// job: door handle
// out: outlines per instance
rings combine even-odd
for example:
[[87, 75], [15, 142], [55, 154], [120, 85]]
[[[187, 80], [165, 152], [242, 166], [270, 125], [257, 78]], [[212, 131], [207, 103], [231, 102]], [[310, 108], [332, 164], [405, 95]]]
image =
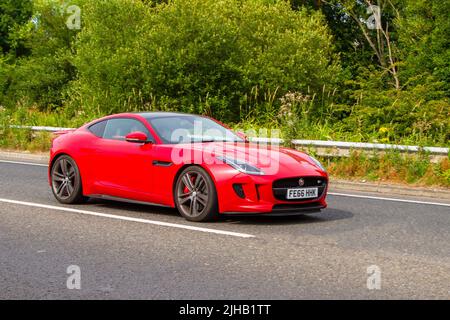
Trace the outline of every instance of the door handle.
[[153, 160], [152, 163], [154, 166], [158, 166], [167, 167], [171, 166], [173, 163], [169, 161]]

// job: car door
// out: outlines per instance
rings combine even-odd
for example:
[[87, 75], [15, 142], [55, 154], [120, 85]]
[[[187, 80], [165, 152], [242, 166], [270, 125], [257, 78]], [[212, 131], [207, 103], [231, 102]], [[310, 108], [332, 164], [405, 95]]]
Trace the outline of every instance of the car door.
[[125, 141], [125, 137], [128, 133], [139, 131], [145, 133], [150, 141], [154, 141], [152, 136], [144, 124], [139, 120], [132, 118], [113, 118], [108, 119], [101, 139], [97, 141], [96, 152], [95, 167], [97, 171], [95, 175], [96, 179], [97, 189], [103, 194], [117, 197], [151, 202], [154, 198], [152, 194], [153, 187], [152, 170], [152, 163], [154, 148], [153, 143], [134, 143]]

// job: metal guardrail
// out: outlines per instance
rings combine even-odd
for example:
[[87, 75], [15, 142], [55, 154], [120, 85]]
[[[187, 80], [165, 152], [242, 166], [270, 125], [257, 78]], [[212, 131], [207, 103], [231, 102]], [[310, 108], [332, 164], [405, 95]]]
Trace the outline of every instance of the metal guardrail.
[[74, 130], [74, 128], [55, 127], [45, 126], [25, 126], [11, 125], [10, 128], [19, 129], [28, 129], [32, 131], [40, 131], [53, 132], [69, 130]]
[[424, 147], [403, 145], [385, 144], [366, 143], [350, 142], [333, 141], [311, 140], [293, 140], [291, 141], [294, 145], [305, 146], [309, 146], [327, 148], [350, 149], [377, 150], [397, 150], [403, 152], [410, 152], [415, 153], [423, 151], [431, 154], [442, 155], [448, 155], [449, 151], [449, 148], [437, 147]]
[[[406, 152], [415, 153], [423, 151], [433, 155], [447, 156], [449, 153], [449, 148], [437, 147], [426, 147], [402, 145], [367, 143], [334, 141], [312, 140], [303, 140], [295, 139], [290, 141], [294, 146], [305, 147], [310, 147], [326, 149], [349, 150], [349, 149], [370, 150], [377, 150], [382, 151], [393, 150], [397, 150], [401, 152]], [[68, 130], [73, 130], [74, 128], [55, 127], [43, 126], [19, 126], [15, 125], [9, 127], [20, 129], [28, 129], [32, 131], [41, 131], [54, 132]], [[249, 140], [255, 142], [276, 144], [280, 144], [284, 142], [284, 139], [276, 138], [268, 138], [254, 137]]]
[[[443, 155], [445, 156], [449, 154], [449, 148], [437, 147], [426, 147], [402, 145], [388, 144], [365, 143], [353, 142], [332, 141], [314, 140], [303, 140], [295, 139], [290, 141], [294, 146], [307, 147], [337, 149], [343, 149], [347, 150], [351, 149], [370, 150], [378, 150], [382, 151], [393, 150], [397, 150], [403, 152], [409, 152], [414, 153], [421, 152], [425, 152], [436, 155]], [[249, 139], [253, 142], [282, 144], [285, 140], [278, 138], [265, 138], [255, 137]]]

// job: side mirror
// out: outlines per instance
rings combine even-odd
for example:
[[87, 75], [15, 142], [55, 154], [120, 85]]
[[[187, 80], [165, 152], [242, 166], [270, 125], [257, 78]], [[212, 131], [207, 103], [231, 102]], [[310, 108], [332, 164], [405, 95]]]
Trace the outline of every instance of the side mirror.
[[235, 133], [237, 134], [237, 135], [245, 141], [247, 141], [245, 142], [249, 141], [247, 135], [245, 135], [245, 133], [241, 131], [239, 131]]
[[138, 131], [134, 132], [132, 132], [128, 134], [125, 136], [125, 140], [128, 142], [135, 143], [147, 143], [151, 142], [149, 141], [147, 136], [145, 133]]

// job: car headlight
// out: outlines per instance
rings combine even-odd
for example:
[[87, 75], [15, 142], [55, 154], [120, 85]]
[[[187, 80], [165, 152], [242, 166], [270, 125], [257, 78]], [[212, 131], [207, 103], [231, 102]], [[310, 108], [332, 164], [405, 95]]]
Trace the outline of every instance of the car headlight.
[[326, 172], [326, 170], [324, 166], [315, 158], [309, 155], [308, 156], [313, 163], [317, 165], [320, 169]]
[[252, 175], [264, 175], [264, 172], [260, 169], [243, 161], [237, 159], [233, 159], [228, 157], [221, 156], [217, 156], [216, 158], [221, 161], [222, 161], [227, 164], [239, 171], [243, 173], [249, 174]]

